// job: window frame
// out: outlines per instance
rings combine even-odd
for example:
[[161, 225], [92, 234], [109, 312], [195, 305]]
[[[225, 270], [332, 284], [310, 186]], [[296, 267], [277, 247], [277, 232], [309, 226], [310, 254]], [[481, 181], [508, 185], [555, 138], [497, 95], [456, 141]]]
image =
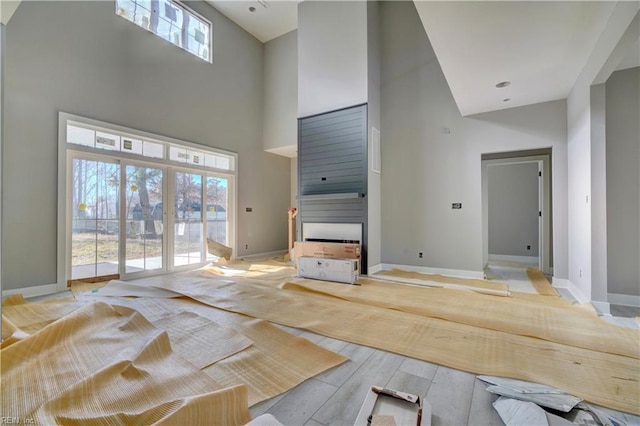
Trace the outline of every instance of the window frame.
[[[228, 206], [227, 213], [228, 229], [227, 242], [233, 247], [237, 247], [237, 201], [238, 157], [237, 153], [130, 128], [87, 118], [59, 111], [58, 126], [58, 214], [57, 250], [58, 256], [57, 266], [58, 290], [63, 292], [71, 275], [71, 244], [69, 231], [72, 227], [69, 212], [71, 201], [68, 200], [71, 169], [71, 158], [99, 159], [118, 162], [121, 168], [121, 177], [124, 172], [123, 167], [128, 164], [147, 165], [164, 169], [167, 174], [164, 178], [167, 201], [174, 198], [173, 189], [168, 183], [176, 169], [201, 174], [206, 181], [206, 176], [215, 176], [228, 179]], [[123, 137], [129, 137], [163, 144], [164, 158], [145, 157], [141, 155], [86, 146], [67, 142], [67, 125], [72, 125], [99, 131], [110, 132]], [[202, 153], [216, 155], [229, 160], [230, 169], [221, 169], [190, 163], [183, 163], [170, 160], [168, 156], [169, 150], [173, 145]], [[181, 269], [191, 269], [203, 266], [207, 263], [206, 246], [206, 239], [203, 234], [204, 248], [202, 263], [177, 267], [173, 266], [173, 262], [167, 263], [167, 269], [154, 270], [146, 276], [175, 272]], [[168, 236], [165, 240], [166, 256], [173, 256], [172, 248], [166, 247], [172, 243], [173, 238]], [[135, 278], [134, 274], [120, 274], [124, 278]], [[164, 209], [172, 214], [172, 202]]]
[[[153, 34], [159, 38], [187, 52], [208, 63], [213, 63], [213, 22], [179, 0], [150, 0], [151, 7], [150, 14], [150, 21], [146, 27], [135, 21], [134, 17], [130, 18], [120, 13], [118, 0], [115, 0], [115, 14], [143, 29]], [[176, 43], [170, 35], [166, 38], [159, 33], [158, 28], [160, 20], [166, 21], [165, 16], [160, 10], [162, 3], [171, 5], [180, 9], [182, 14], [188, 14], [195, 18], [201, 23], [208, 26], [208, 37], [205, 38], [206, 43], [198, 43], [204, 45], [208, 52], [208, 57], [205, 58], [189, 49], [189, 32], [188, 27], [183, 29], [184, 18], [179, 30], [181, 40], [180, 44]], [[127, 0], [141, 7], [145, 10], [149, 10], [145, 7], [138, 4], [138, 0]], [[152, 9], [154, 2], [157, 6], [157, 10]], [[168, 25], [172, 26], [175, 24], [171, 23]]]

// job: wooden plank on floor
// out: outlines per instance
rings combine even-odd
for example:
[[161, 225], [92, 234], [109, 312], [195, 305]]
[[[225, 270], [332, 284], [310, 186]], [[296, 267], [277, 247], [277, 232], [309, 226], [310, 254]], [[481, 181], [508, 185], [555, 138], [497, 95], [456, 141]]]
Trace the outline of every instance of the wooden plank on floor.
[[473, 425], [498, 425], [502, 424], [502, 421], [496, 410], [492, 406], [493, 402], [498, 399], [499, 396], [486, 391], [487, 384], [477, 379], [476, 379], [474, 384], [471, 405], [469, 412], [468, 424]]
[[438, 368], [438, 365], [429, 362], [406, 357], [403, 362], [399, 368], [399, 372], [400, 371], [420, 377], [427, 379], [432, 380]]
[[351, 343], [349, 343], [339, 353], [349, 358], [349, 360], [340, 365], [315, 376], [315, 379], [320, 380], [326, 383], [339, 387], [343, 385], [354, 373], [375, 351], [375, 349]]
[[622, 305], [618, 305], [610, 304], [610, 312], [612, 316], [627, 317], [634, 318], [640, 316], [640, 307], [626, 306]]
[[385, 385], [386, 388], [416, 395], [423, 399], [427, 394], [431, 384], [431, 380], [412, 375], [399, 370], [398, 370]]
[[430, 403], [432, 407], [432, 426], [447, 425], [463, 425], [467, 424], [474, 386], [475, 375], [446, 367], [440, 366], [436, 372], [426, 397], [426, 401]]
[[302, 425], [309, 420], [314, 413], [336, 392], [337, 387], [319, 381], [314, 379], [309, 379], [296, 387], [289, 392], [269, 410], [269, 413], [275, 417], [278, 421], [284, 425]]
[[324, 347], [335, 352], [339, 352], [346, 348], [346, 346], [350, 343], [336, 339], [330, 337], [326, 337], [318, 343], [319, 345]]
[[312, 332], [310, 331], [303, 331], [302, 333], [298, 334], [298, 337], [301, 337], [306, 339], [316, 344], [317, 344], [326, 337]]
[[325, 425], [342, 425], [353, 424], [364, 400], [372, 385], [377, 385], [381, 386], [388, 382], [401, 364], [404, 357], [399, 355], [379, 350], [375, 350], [372, 354], [318, 411], [311, 418]]
[[279, 395], [261, 402], [250, 407], [250, 413], [253, 418], [257, 417], [268, 412], [271, 408], [283, 398], [287, 395], [286, 391], [285, 393]]

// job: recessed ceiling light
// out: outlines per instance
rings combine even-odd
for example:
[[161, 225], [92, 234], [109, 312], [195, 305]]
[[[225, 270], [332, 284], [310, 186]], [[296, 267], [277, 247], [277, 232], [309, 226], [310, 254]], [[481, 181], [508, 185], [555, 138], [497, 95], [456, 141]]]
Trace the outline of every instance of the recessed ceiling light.
[[506, 102], [508, 102], [512, 99], [508, 98], [505, 98], [501, 101]]
[[255, 12], [256, 8], [252, 6], [250, 8], [249, 6], [249, 11], [251, 12]]
[[496, 84], [497, 89], [498, 88], [503, 88], [509, 86], [511, 83], [508, 81], [503, 81]]

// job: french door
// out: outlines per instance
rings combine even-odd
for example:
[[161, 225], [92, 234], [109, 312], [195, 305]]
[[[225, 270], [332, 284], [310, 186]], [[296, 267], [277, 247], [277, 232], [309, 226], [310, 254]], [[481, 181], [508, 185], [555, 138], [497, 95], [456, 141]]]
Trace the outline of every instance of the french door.
[[120, 265], [119, 246], [121, 221], [120, 220], [120, 164], [116, 161], [83, 157], [73, 157], [70, 163], [71, 167], [68, 175], [70, 180], [70, 204], [67, 209], [70, 224], [67, 228], [70, 233], [70, 276], [72, 280], [120, 274]]
[[165, 168], [153, 167], [143, 165], [127, 164], [123, 166], [124, 176], [124, 233], [124, 274], [133, 274], [148, 271], [166, 270], [165, 250], [165, 216], [163, 212], [163, 201], [166, 190], [165, 189], [164, 178], [166, 174]]
[[229, 246], [229, 222], [230, 178], [209, 172], [89, 154], [70, 152], [68, 163], [72, 166], [68, 176], [68, 193], [72, 195], [67, 210], [71, 225], [69, 229], [69, 276], [71, 280], [109, 278], [136, 278], [195, 266], [217, 259], [206, 251], [207, 237]]

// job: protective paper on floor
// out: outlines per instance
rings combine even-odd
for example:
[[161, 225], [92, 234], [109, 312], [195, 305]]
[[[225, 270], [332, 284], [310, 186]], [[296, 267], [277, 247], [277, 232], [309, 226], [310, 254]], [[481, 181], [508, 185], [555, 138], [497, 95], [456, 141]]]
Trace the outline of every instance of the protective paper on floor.
[[[29, 335], [69, 313], [83, 306], [83, 304], [67, 299], [53, 299], [44, 303], [27, 303], [21, 295], [14, 295], [2, 300], [2, 313], [13, 325]], [[4, 327], [3, 329], [3, 341], [4, 339]]]
[[136, 312], [128, 316], [121, 315], [108, 304], [97, 302], [82, 307], [43, 328], [38, 332], [1, 350], [2, 404], [2, 416], [17, 417], [36, 424], [182, 424], [244, 424], [250, 420], [247, 403], [247, 389], [243, 385], [226, 389], [210, 377], [172, 352], [167, 334], [152, 326], [143, 316]]
[[[207, 367], [203, 371], [221, 384], [227, 386], [242, 383], [248, 387], [249, 406], [280, 394], [310, 378], [330, 368], [345, 362], [347, 358], [282, 330], [268, 322], [211, 307], [188, 298], [169, 299], [157, 298], [132, 298], [100, 297], [90, 294], [77, 296], [83, 301], [104, 300], [115, 305], [125, 306], [141, 313], [157, 327], [161, 326], [163, 321], [179, 312], [186, 312], [196, 314], [220, 325], [234, 330], [252, 341], [252, 345]], [[199, 350], [206, 351], [216, 343], [210, 343]], [[188, 280], [183, 277], [182, 282], [195, 281], [193, 277]], [[157, 279], [168, 280], [168, 275]]]
[[540, 270], [531, 268], [527, 268], [526, 272], [529, 279], [538, 293], [538, 294], [542, 295], [551, 296], [560, 296], [556, 290], [548, 281], [544, 274]]
[[446, 284], [453, 284], [496, 290], [508, 291], [508, 287], [505, 283], [487, 281], [487, 280], [464, 278], [460, 278], [445, 276], [437, 274], [425, 274], [416, 272], [406, 271], [394, 268], [395, 269], [380, 271], [375, 275], [381, 275], [401, 277], [419, 279]]
[[[209, 305], [291, 326], [304, 328], [335, 338], [386, 350], [475, 373], [516, 378], [554, 386], [594, 403], [633, 413], [640, 413], [639, 401], [640, 365], [637, 349], [640, 342], [640, 333], [603, 323], [604, 334], [590, 329], [598, 317], [589, 319], [587, 324], [580, 325], [591, 311], [577, 307], [560, 316], [553, 314], [557, 306], [540, 303], [505, 305], [495, 309], [493, 301], [506, 299], [483, 295], [474, 295], [491, 301], [482, 305], [484, 309], [471, 309], [465, 301], [472, 293], [440, 289], [418, 289], [427, 292], [441, 292], [444, 298], [437, 302], [453, 311], [471, 311], [477, 314], [470, 324], [460, 323], [342, 299], [324, 294], [296, 289], [278, 289], [271, 285], [259, 284], [257, 279], [237, 278], [235, 283], [218, 283], [214, 280], [201, 279], [202, 271], [193, 274], [191, 283], [184, 279], [172, 283], [169, 276], [157, 281], [157, 285], [182, 293]], [[579, 341], [583, 348], [513, 333], [508, 328], [520, 328], [524, 331], [536, 323], [550, 336], [556, 328], [566, 334], [565, 341]], [[475, 325], [493, 309], [501, 317], [506, 331], [493, 330]], [[399, 284], [389, 284], [389, 298], [396, 291]], [[628, 355], [608, 354], [609, 348]], [[581, 320], [571, 321], [573, 315], [582, 316]], [[342, 284], [324, 283], [328, 286], [345, 286]], [[527, 309], [533, 309], [535, 313], [527, 314]], [[583, 347], [596, 347], [601, 349], [587, 349]], [[610, 343], [603, 346], [602, 340]]]
[[97, 296], [113, 297], [114, 296], [118, 297], [122, 296], [137, 297], [164, 298], [170, 298], [181, 297], [181, 295], [167, 290], [137, 284], [118, 280], [112, 280], [108, 282], [108, 288], [105, 282], [102, 287], [92, 289], [91, 292]]
[[194, 313], [188, 312], [183, 312], [166, 317], [154, 322], [154, 326], [168, 332], [172, 347], [176, 352], [195, 366], [202, 369], [221, 360], [237, 353], [251, 346], [253, 342], [245, 336], [230, 328], [224, 327]]
[[468, 292], [463, 295], [455, 290], [435, 288], [421, 288], [412, 286], [387, 284], [361, 278], [361, 286], [350, 286], [307, 279], [296, 279], [296, 281], [284, 283], [280, 287], [287, 290], [302, 292], [314, 292], [362, 304], [397, 310], [422, 316], [442, 319], [508, 333], [534, 337], [563, 344], [638, 358], [638, 348], [628, 344], [633, 338], [638, 339], [638, 333], [609, 324], [603, 321], [592, 311], [567, 304], [560, 307], [501, 297], [494, 297]]

